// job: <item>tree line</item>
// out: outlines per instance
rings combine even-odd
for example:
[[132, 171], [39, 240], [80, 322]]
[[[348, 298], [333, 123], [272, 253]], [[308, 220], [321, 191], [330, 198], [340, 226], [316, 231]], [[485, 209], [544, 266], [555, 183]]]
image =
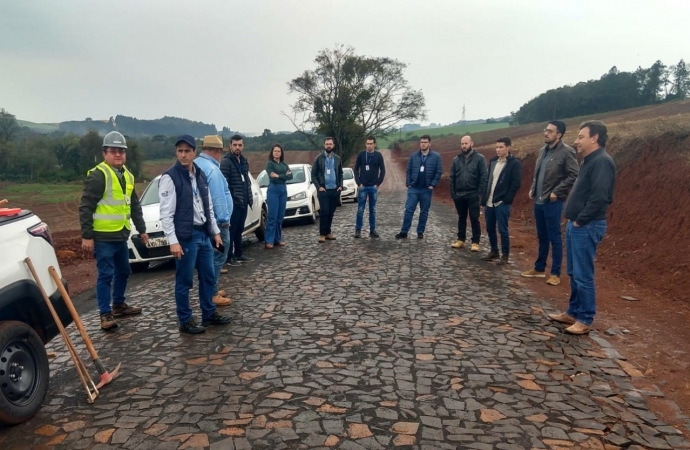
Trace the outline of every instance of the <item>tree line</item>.
[[69, 121], [61, 122], [58, 126], [58, 130], [67, 133], [73, 133], [81, 136], [92, 130], [104, 135], [111, 131], [118, 131], [125, 135], [137, 137], [162, 135], [173, 136], [184, 134], [190, 134], [194, 136], [203, 136], [217, 133], [216, 125], [180, 118], [166, 116], [160, 119], [146, 120], [121, 115], [117, 115], [106, 121], [100, 121], [87, 118], [83, 121]]
[[517, 112], [512, 113], [511, 125], [515, 125], [594, 114], [654, 104], [668, 101], [688, 98], [690, 94], [690, 70], [683, 59], [675, 65], [667, 66], [658, 60], [649, 68], [638, 67], [634, 72], [620, 71], [614, 66], [598, 80], [593, 80], [549, 90], [522, 105]]

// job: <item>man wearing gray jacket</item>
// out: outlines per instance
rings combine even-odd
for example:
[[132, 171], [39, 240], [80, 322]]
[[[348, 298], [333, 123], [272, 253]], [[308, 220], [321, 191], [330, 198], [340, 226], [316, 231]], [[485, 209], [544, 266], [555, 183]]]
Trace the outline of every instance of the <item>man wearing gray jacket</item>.
[[546, 145], [540, 149], [535, 168], [533, 180], [528, 196], [534, 200], [534, 210], [539, 246], [538, 256], [533, 269], [522, 273], [522, 277], [541, 278], [546, 278], [546, 266], [550, 245], [552, 250], [552, 264], [550, 276], [546, 283], [555, 286], [560, 284], [563, 247], [562, 242], [561, 221], [564, 203], [579, 173], [579, 169], [575, 149], [563, 143], [562, 139], [566, 130], [565, 122], [555, 120], [548, 123], [544, 131], [544, 141]]

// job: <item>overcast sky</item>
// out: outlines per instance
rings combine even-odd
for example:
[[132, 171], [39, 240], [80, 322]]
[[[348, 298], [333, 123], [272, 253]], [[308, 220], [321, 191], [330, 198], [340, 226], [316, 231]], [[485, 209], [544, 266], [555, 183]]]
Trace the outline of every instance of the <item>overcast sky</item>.
[[460, 120], [463, 103], [469, 119], [504, 116], [545, 90], [602, 76], [613, 66], [630, 71], [660, 59], [668, 65], [684, 58], [690, 63], [690, 0], [252, 0], [241, 1], [181, 0], [0, 0], [0, 105], [21, 119], [40, 122], [107, 118], [118, 113], [148, 120], [168, 115], [197, 120], [245, 132], [290, 130], [290, 123], [279, 112], [288, 111], [295, 98], [288, 95], [287, 82], [312, 67], [317, 51], [339, 44], [352, 45], [358, 54], [393, 57], [409, 65], [405, 73], [412, 87], [424, 91], [430, 122], [447, 124]]

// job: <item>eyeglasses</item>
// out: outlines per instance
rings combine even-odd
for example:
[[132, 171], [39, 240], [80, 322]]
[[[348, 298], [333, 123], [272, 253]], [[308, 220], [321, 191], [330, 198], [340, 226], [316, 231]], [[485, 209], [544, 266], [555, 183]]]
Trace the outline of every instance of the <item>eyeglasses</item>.
[[115, 154], [119, 154], [123, 155], [126, 154], [126, 149], [114, 148], [110, 148], [105, 151]]
[[553, 134], [551, 133], [555, 133], [558, 131], [556, 130], [552, 130], [547, 128], [543, 130], [546, 133]]

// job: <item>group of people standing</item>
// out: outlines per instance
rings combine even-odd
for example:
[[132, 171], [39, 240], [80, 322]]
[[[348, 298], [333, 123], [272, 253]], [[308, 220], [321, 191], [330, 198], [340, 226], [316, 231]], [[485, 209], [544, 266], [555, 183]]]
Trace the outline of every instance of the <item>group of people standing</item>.
[[[196, 139], [184, 134], [175, 142], [177, 162], [161, 176], [159, 183], [160, 216], [163, 230], [176, 261], [175, 298], [180, 332], [194, 334], [203, 333], [206, 327], [231, 323], [231, 319], [217, 312], [215, 307], [228, 305], [232, 302], [218, 285], [225, 263], [234, 266], [253, 261], [242, 253], [242, 236], [248, 209], [254, 204], [248, 160], [243, 156], [243, 141], [240, 135], [231, 136], [230, 151], [224, 154], [222, 138], [214, 135], [205, 137], [198, 158], [196, 154]], [[597, 120], [581, 123], [575, 145], [584, 162], [579, 166], [575, 150], [562, 141], [567, 126], [562, 121], [550, 121], [544, 131], [544, 147], [539, 150], [529, 194], [533, 201], [539, 248], [534, 268], [521, 274], [525, 277], [546, 277], [547, 258], [551, 248], [552, 264], [547, 283], [554, 286], [560, 284], [563, 245], [561, 223], [565, 203], [567, 264], [571, 285], [569, 308], [565, 313], [548, 315], [551, 319], [568, 325], [566, 331], [573, 334], [589, 333], [596, 310], [594, 278], [594, 256], [606, 230], [606, 212], [613, 200], [616, 166], [605, 147], [608, 138], [606, 125]], [[132, 219], [142, 245], [149, 241], [140, 204], [134, 188], [134, 177], [125, 167], [127, 145], [123, 135], [111, 131], [103, 140], [103, 161], [88, 173], [80, 208], [83, 249], [94, 252], [98, 268], [97, 296], [102, 329], [109, 330], [118, 326], [115, 318], [140, 314], [143, 309], [125, 304], [125, 291], [130, 271], [127, 243]], [[481, 235], [480, 212], [483, 206], [490, 251], [481, 259], [507, 265], [510, 253], [509, 221], [512, 204], [521, 186], [523, 165], [511, 152], [512, 140], [507, 137], [496, 140], [496, 155], [487, 164], [483, 155], [476, 151], [471, 136], [461, 138], [461, 153], [454, 158], [449, 176], [451, 194], [458, 216], [457, 238], [450, 246], [456, 249], [464, 248], [467, 240], [467, 217], [471, 225], [470, 251], [478, 253]], [[441, 180], [443, 165], [440, 154], [431, 150], [431, 136], [425, 135], [420, 138], [420, 149], [409, 156], [406, 172], [407, 198], [400, 232], [395, 235], [396, 239], [407, 239], [417, 206], [420, 210], [416, 231], [418, 239], [423, 240], [433, 193]], [[343, 186], [343, 168], [332, 137], [324, 139], [324, 150], [313, 162], [311, 175], [321, 207], [318, 243], [336, 239], [332, 229], [332, 222]], [[359, 189], [354, 238], [361, 238], [364, 212], [369, 202], [369, 237], [380, 238], [376, 226], [376, 207], [378, 192], [386, 174], [383, 156], [375, 150], [376, 138], [371, 136], [366, 139], [366, 149], [357, 155], [354, 167], [354, 176]], [[267, 193], [268, 215], [264, 244], [266, 249], [285, 246], [281, 230], [287, 199], [286, 182], [293, 177], [281, 146], [277, 143], [270, 150], [266, 166], [269, 182]], [[188, 298], [195, 268], [198, 273], [201, 323], [193, 317]]]

